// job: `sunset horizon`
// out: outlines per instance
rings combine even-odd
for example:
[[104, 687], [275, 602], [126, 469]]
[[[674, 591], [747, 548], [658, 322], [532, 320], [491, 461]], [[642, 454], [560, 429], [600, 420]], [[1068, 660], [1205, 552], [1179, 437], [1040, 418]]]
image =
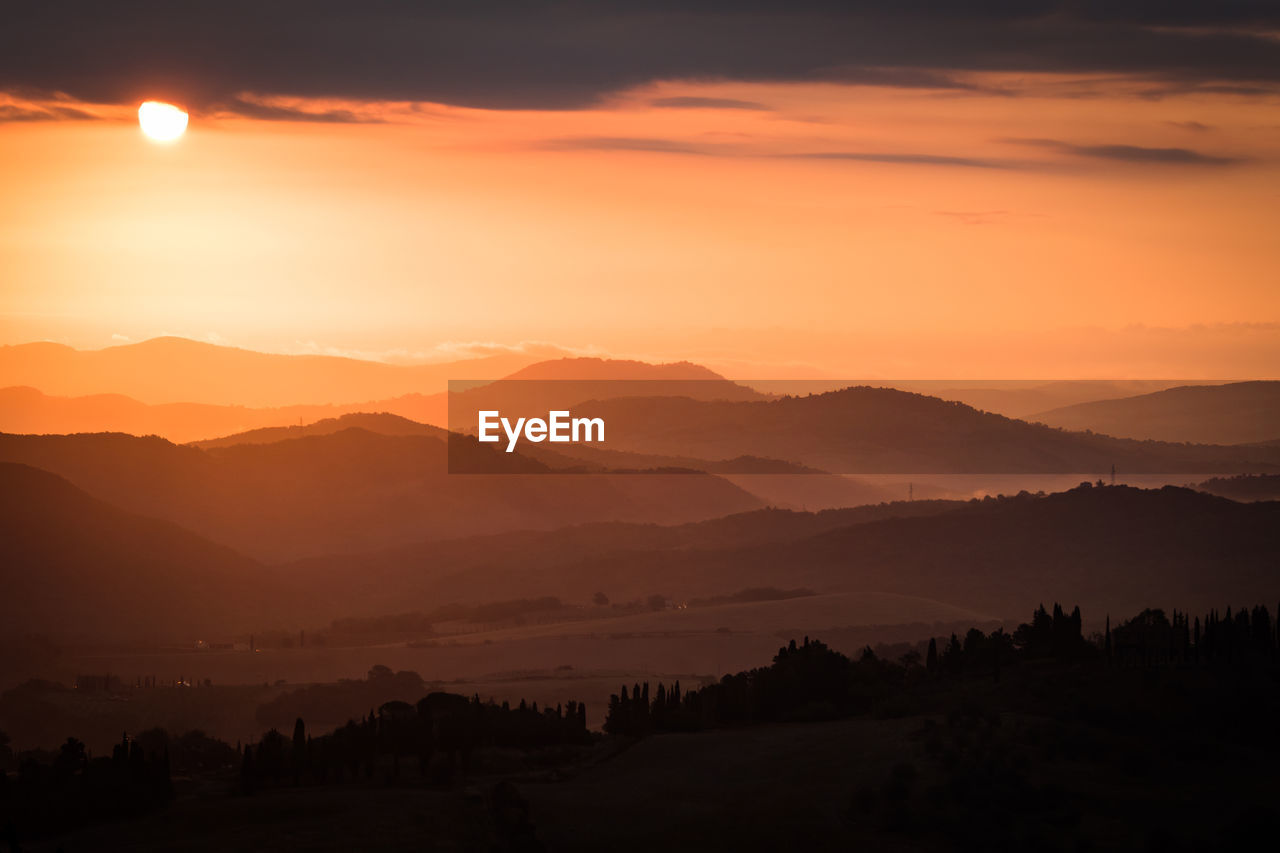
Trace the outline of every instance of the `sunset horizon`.
[[284, 851], [633, 852], [1255, 850], [1280, 826], [1280, 85], [1280, 4], [1273, 0], [1173, 1], [553, 0], [48, 1], [0, 10], [0, 713], [0, 844], [34, 853]]
[[[990, 361], [967, 351], [1039, 346], [1040, 375], [1206, 375], [1162, 352], [1153, 366], [1117, 354], [1173, 337], [1192, 359], [1220, 363], [1219, 375], [1270, 379], [1280, 358], [1280, 292], [1268, 285], [1275, 267], [1280, 94], [1266, 58], [1276, 45], [1237, 20], [1219, 36], [1172, 17], [1166, 28], [1128, 20], [1146, 52], [1120, 71], [1107, 25], [1086, 12], [1079, 25], [1099, 46], [1095, 60], [986, 52], [957, 9], [951, 64], [924, 53], [928, 39], [891, 63], [875, 49], [855, 67], [834, 61], [843, 48], [821, 41], [809, 65], [757, 56], [761, 69], [691, 50], [669, 58], [689, 72], [627, 54], [625, 74], [611, 73], [603, 46], [568, 57], [583, 67], [581, 81], [498, 62], [493, 85], [471, 89], [458, 78], [370, 68], [368, 81], [334, 75], [303, 45], [278, 60], [254, 47], [236, 70], [153, 49], [154, 73], [129, 65], [95, 77], [75, 73], [96, 54], [91, 42], [67, 41], [87, 52], [59, 70], [16, 49], [0, 67], [0, 175], [9, 198], [0, 261], [6, 270], [0, 344], [53, 340], [84, 349], [172, 334], [271, 352], [322, 351], [413, 355], [480, 341], [515, 347], [530, 340], [625, 357], [727, 359], [855, 374], [880, 371], [939, 376], [958, 361], [968, 373], [990, 373]], [[159, 144], [138, 131], [137, 106], [148, 98], [173, 102], [191, 115], [183, 136]], [[554, 16], [533, 28], [659, 27], [663, 15], [616, 9], [577, 19]], [[986, 21], [997, 43], [1056, 39], [1051, 27], [997, 14]], [[357, 38], [380, 39], [389, 11], [354, 18], [334, 10]], [[708, 38], [731, 14], [672, 12], [672, 19]], [[873, 339], [872, 349], [912, 343], [886, 367], [838, 338]], [[814, 36], [819, 20], [776, 14], [779, 34]], [[184, 40], [177, 12], [153, 18], [157, 39]], [[763, 36], [764, 17], [744, 20], [740, 50]], [[1208, 52], [1199, 64], [1179, 66], [1179, 54], [1201, 39]], [[868, 11], [869, 19], [895, 33], [910, 20]], [[288, 19], [287, 5], [257, 13], [269, 29]], [[478, 20], [461, 13], [443, 25], [469, 34]], [[1230, 353], [1230, 341], [1239, 330], [1251, 351]]]

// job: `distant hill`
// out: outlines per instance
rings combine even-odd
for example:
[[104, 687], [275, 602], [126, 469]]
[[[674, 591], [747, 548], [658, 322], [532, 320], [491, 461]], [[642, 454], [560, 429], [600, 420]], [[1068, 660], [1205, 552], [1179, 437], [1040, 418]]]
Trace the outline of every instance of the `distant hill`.
[[962, 403], [977, 409], [1016, 418], [1025, 418], [1034, 413], [1075, 404], [1144, 394], [1190, 383], [1176, 380], [1110, 380], [1100, 379], [1078, 380], [904, 380], [885, 378], [872, 381], [848, 377], [843, 381], [823, 379], [748, 381], [752, 387], [777, 395], [801, 396], [855, 386], [887, 387]]
[[616, 381], [622, 380], [633, 381], [641, 380], [656, 381], [727, 381], [723, 376], [707, 368], [687, 361], [657, 364], [633, 360], [576, 357], [538, 362], [511, 373], [505, 379], [526, 381], [535, 380]]
[[[624, 580], [605, 572], [598, 585], [578, 567], [617, 560], [629, 566], [674, 560], [683, 565], [705, 554], [804, 540], [817, 534], [885, 518], [936, 515], [965, 505], [955, 501], [919, 501], [878, 504], [816, 512], [800, 512], [769, 508], [679, 525], [616, 523], [579, 524], [555, 530], [514, 532], [421, 543], [371, 553], [306, 559], [282, 567], [283, 574], [308, 577], [323, 587], [343, 591], [337, 597], [347, 609], [338, 615], [375, 614], [451, 601], [480, 602], [526, 596], [559, 595], [567, 601], [588, 602], [595, 591], [605, 591], [616, 602], [643, 598], [654, 592], [668, 592], [666, 578], [651, 584], [646, 570]], [[701, 594], [720, 595], [742, 589], [731, 571], [714, 579], [696, 577]], [[789, 562], [778, 565], [772, 582], [782, 586], [793, 568]]]
[[[727, 460], [703, 460], [686, 457], [655, 456], [597, 449], [589, 445], [574, 445], [563, 451], [551, 450], [546, 444], [526, 444], [521, 447], [521, 456], [545, 464], [548, 469], [579, 473], [629, 472], [658, 469], [678, 469], [699, 471], [722, 476], [769, 505], [800, 509], [805, 508], [846, 507], [890, 500], [889, 490], [845, 477], [825, 474], [815, 469], [781, 460], [744, 456]], [[325, 435], [354, 427], [385, 435], [421, 435], [445, 437], [449, 434], [444, 430], [385, 413], [375, 414], [356, 413], [301, 426], [267, 428], [191, 444], [206, 449], [246, 444], [262, 444], [314, 435]], [[492, 453], [480, 456], [487, 465], [493, 462]]]
[[170, 337], [96, 350], [77, 350], [55, 343], [35, 343], [0, 347], [0, 386], [31, 386], [53, 396], [122, 394], [148, 404], [189, 403], [274, 408], [284, 406], [338, 404], [444, 392], [448, 379], [465, 375], [498, 378], [538, 360], [538, 355], [519, 353], [442, 363], [401, 365], [334, 356], [270, 354]]
[[141, 436], [157, 435], [178, 443], [202, 441], [264, 429], [325, 421], [365, 412], [384, 412], [415, 421], [443, 425], [446, 420], [446, 395], [409, 395], [384, 401], [327, 406], [288, 406], [277, 408], [257, 408], [191, 403], [146, 404], [121, 394], [99, 394], [76, 397], [51, 396], [31, 387], [0, 388], [0, 432], [23, 434], [66, 434], [88, 432], [118, 432]]
[[994, 382], [892, 382], [893, 387], [957, 401], [978, 409], [1016, 418], [1025, 418], [1038, 412], [1077, 404], [1154, 392], [1186, 383], [1167, 380], [1058, 380], [1047, 382], [1022, 381], [1002, 383]]
[[471, 441], [469, 452], [486, 457], [488, 470], [507, 474], [450, 475], [447, 441], [432, 435], [379, 435], [363, 429], [348, 429], [264, 444], [241, 443], [207, 449], [175, 445], [162, 439], [110, 434], [59, 436], [0, 435], [0, 461], [22, 462], [59, 474], [94, 496], [128, 510], [169, 520], [266, 561], [311, 555], [366, 551], [431, 539], [518, 529], [544, 529], [587, 521], [631, 521], [673, 523], [716, 517], [761, 506], [757, 499], [722, 478], [703, 474], [548, 475], [546, 465], [518, 454], [505, 454]]
[[1217, 385], [1199, 385], [1183, 386], [1144, 395], [1086, 403], [1040, 412], [1029, 419], [1053, 426], [1076, 430], [1087, 430], [1119, 437], [1177, 442], [1224, 444], [1260, 443], [1280, 439], [1280, 381], [1252, 381]]
[[273, 586], [258, 563], [175, 525], [125, 512], [88, 496], [58, 476], [23, 465], [0, 463], [0, 533], [4, 558], [0, 563], [0, 628], [7, 634], [36, 633], [70, 641], [82, 635], [97, 640], [199, 640], [215, 632], [221, 637], [250, 626], [269, 609], [268, 605], [282, 590]]
[[685, 362], [655, 365], [634, 361], [576, 358], [544, 362], [526, 368], [500, 380], [472, 387], [451, 386], [448, 402], [449, 428], [461, 432], [474, 432], [478, 422], [478, 412], [482, 410], [500, 411], [506, 417], [545, 417], [549, 410], [574, 410], [586, 401], [625, 398], [680, 397], [698, 400], [762, 400], [767, 396], [751, 388], [730, 381], [705, 368]]
[[[1192, 610], [1280, 598], [1280, 502], [1239, 503], [1183, 488], [1080, 487], [1063, 493], [982, 500], [899, 502], [816, 513], [758, 510], [679, 525], [602, 522], [555, 529], [489, 533], [264, 566], [173, 524], [111, 507], [54, 475], [22, 465], [0, 464], [0, 535], [5, 543], [0, 618], [5, 629], [127, 639], [223, 638], [244, 629], [321, 624], [337, 617], [433, 609], [442, 603], [491, 601], [551, 595], [581, 603], [602, 591], [614, 602], [642, 600], [655, 592], [682, 601], [756, 587], [807, 588], [826, 596], [890, 595], [1000, 617], [1015, 617], [1042, 601], [1069, 601], [1094, 614], [1133, 612], [1151, 604]], [[216, 452], [127, 437], [72, 437], [115, 441], [137, 479], [160, 467], [174, 478], [148, 486], [172, 515], [206, 512], [203, 524], [252, 539], [251, 517], [289, 544], [304, 532], [327, 545], [350, 524], [370, 525], [354, 508], [369, 504], [385, 514], [390, 506], [376, 488], [366, 487], [352, 503], [334, 504], [329, 488], [373, 462], [405, 464], [403, 453], [380, 457], [377, 444], [433, 440], [387, 437], [352, 431], [263, 445], [240, 445]], [[338, 472], [282, 486], [273, 482], [297, 460], [319, 448], [335, 454]], [[454, 522], [495, 494], [465, 491], [432, 511]], [[671, 501], [676, 491], [700, 491], [717, 480], [685, 477], [649, 500]], [[612, 498], [611, 491], [566, 494], [578, 513]], [[395, 498], [420, 512], [428, 500], [394, 481]], [[558, 480], [545, 476], [522, 478], [475, 477], [476, 481], [539, 484]], [[250, 483], [229, 476], [245, 458], [261, 476]], [[828, 624], [862, 624], [863, 614], [826, 614]], [[106, 481], [127, 469], [107, 467], [88, 472]], [[575, 483], [609, 483], [607, 477], [577, 477]], [[646, 476], [631, 476], [625, 483], [652, 483]], [[214, 495], [214, 504], [200, 506], [199, 495]]]
[[1270, 475], [1239, 475], [1234, 477], [1212, 478], [1197, 485], [1197, 490], [1239, 501], [1280, 500], [1280, 475], [1272, 474]]
[[799, 567], [792, 582], [818, 589], [855, 589], [916, 594], [1008, 618], [1042, 599], [1077, 602], [1087, 613], [1133, 612], [1154, 604], [1192, 610], [1280, 597], [1280, 568], [1273, 559], [1280, 545], [1280, 503], [1241, 504], [1182, 488], [1144, 490], [1127, 487], [1085, 487], [1063, 493], [979, 501], [947, 514], [921, 519], [892, 519], [821, 535], [795, 547], [761, 549], [752, 559], [754, 570], [740, 566], [737, 570], [748, 577], [774, 561], [787, 558]]
[[1077, 473], [1099, 475], [1114, 466], [1127, 473], [1220, 473], [1280, 469], [1280, 447], [1191, 446], [1129, 440], [1060, 430], [980, 411], [958, 403], [887, 388], [855, 387], [823, 394], [758, 401], [702, 401], [680, 398], [635, 398], [594, 401], [576, 408], [574, 415], [604, 417], [610, 428], [606, 446], [611, 450], [712, 459], [732, 458], [745, 455], [781, 459], [835, 473]]
[[202, 441], [259, 429], [303, 425], [356, 413], [381, 412], [440, 427], [447, 426], [450, 399], [446, 389], [449, 378], [491, 382], [457, 396], [460, 406], [473, 400], [480, 409], [529, 397], [545, 412], [547, 388], [554, 388], [554, 397], [572, 406], [584, 400], [631, 394], [679, 394], [705, 399], [757, 399], [762, 395], [690, 363], [661, 364], [592, 358], [568, 358], [534, 364], [516, 372], [511, 382], [502, 382], [505, 372], [532, 359], [506, 357], [407, 367], [351, 359], [268, 355], [174, 338], [86, 353], [49, 343], [0, 348], [0, 432], [60, 435], [79, 432], [121, 432], [137, 435], [158, 435], [179, 443]]
[[191, 442], [193, 446], [208, 449], [234, 446], [240, 444], [265, 444], [317, 435], [330, 435], [347, 429], [356, 428], [381, 435], [402, 436], [430, 436], [442, 439], [447, 438], [448, 432], [442, 428], [419, 423], [393, 414], [382, 412], [378, 413], [353, 413], [334, 418], [326, 418], [309, 424], [294, 426], [266, 427], [213, 439]]
[[563, 451], [552, 451], [545, 445], [527, 445], [521, 449], [529, 457], [543, 462], [553, 469], [596, 470], [626, 470], [664, 468], [678, 468], [698, 470], [722, 476], [757, 497], [767, 505], [791, 509], [818, 509], [855, 506], [885, 502], [899, 497], [896, 492], [855, 478], [830, 474], [811, 467], [783, 460], [745, 455], [725, 460], [710, 460], [679, 456], [667, 456], [607, 450], [588, 444], [568, 445]]
[[682, 599], [753, 586], [802, 586], [824, 593], [873, 592], [916, 596], [1001, 617], [1013, 617], [1042, 601], [1070, 601], [1095, 614], [1134, 612], [1151, 605], [1197, 609], [1280, 598], [1280, 569], [1274, 558], [1280, 547], [1280, 502], [1241, 504], [1186, 489], [1142, 490], [1122, 487], [1083, 487], [1044, 497], [1027, 496], [931, 506], [912, 514], [888, 512], [804, 536], [798, 524], [773, 539], [695, 543], [691, 548], [663, 548], [629, 542], [619, 549], [566, 557], [559, 565], [539, 563], [537, 572], [521, 572], [509, 562], [495, 559], [449, 576], [420, 580], [419, 595], [447, 600], [491, 587], [510, 595], [555, 594], [566, 600], [582, 600], [598, 589], [618, 601], [660, 593]]

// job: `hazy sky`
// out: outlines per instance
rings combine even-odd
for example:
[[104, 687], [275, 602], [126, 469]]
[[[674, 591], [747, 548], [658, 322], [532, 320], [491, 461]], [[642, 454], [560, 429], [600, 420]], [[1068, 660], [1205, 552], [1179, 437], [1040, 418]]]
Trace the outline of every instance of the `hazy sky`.
[[[435, 20], [382, 3], [337, 45], [324, 23], [343, 4], [317, 3], [314, 14], [259, 21], [265, 34], [301, 27], [278, 52], [206, 25], [199, 36], [180, 36], [182, 20], [157, 19], [139, 59], [109, 22], [33, 17], [27, 29], [68, 32], [49, 56], [26, 49], [0, 63], [0, 344], [47, 338], [89, 348], [170, 333], [275, 351], [335, 351], [435, 358], [479, 344], [553, 343], [578, 352], [707, 361], [745, 375], [1274, 376], [1280, 360], [1280, 24], [1248, 5], [1225, 4], [1216, 15], [1178, 2], [1128, 14], [1077, 3], [1063, 22], [1062, 4], [978, 4], [956, 19], [923, 2], [912, 21], [820, 2], [777, 18], [749, 3], [663, 17], [610, 3], [490, 25], [449, 3]], [[171, 146], [144, 140], [133, 118], [138, 101], [163, 96], [192, 110], [189, 133]], [[114, 64], [103, 42], [134, 58]], [[445, 48], [446, 34], [474, 49]]]

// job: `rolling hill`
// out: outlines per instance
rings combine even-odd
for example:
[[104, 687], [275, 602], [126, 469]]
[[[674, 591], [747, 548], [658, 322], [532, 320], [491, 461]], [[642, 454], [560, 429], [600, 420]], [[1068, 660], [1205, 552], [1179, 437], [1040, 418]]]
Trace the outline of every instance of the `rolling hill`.
[[1280, 475], [1274, 474], [1267, 475], [1241, 475], [1223, 478], [1212, 478], [1196, 485], [1198, 490], [1228, 498], [1237, 501], [1259, 501], [1280, 500]]
[[[620, 561], [630, 564], [639, 559], [658, 561], [679, 556], [798, 541], [825, 532], [884, 518], [925, 516], [949, 511], [964, 504], [950, 501], [918, 501], [864, 506], [811, 513], [769, 508], [679, 525], [595, 523], [541, 531], [530, 530], [421, 543], [369, 553], [304, 559], [281, 567], [282, 572], [342, 592], [336, 597], [349, 609], [336, 615], [373, 614], [416, 608], [428, 609], [441, 602], [476, 602], [560, 594], [566, 601], [585, 602], [597, 591], [604, 590], [617, 602], [664, 591], [649, 584], [646, 572], [611, 588], [593, 586], [588, 576], [565, 583], [564, 569], [586, 563]], [[706, 587], [707, 594], [727, 594], [743, 588], [731, 574]], [[769, 583], [787, 586], [785, 570], [777, 573]]]
[[447, 404], [444, 395], [410, 395], [372, 403], [316, 406], [303, 405], [269, 408], [193, 403], [166, 403], [150, 405], [120, 394], [97, 394], [75, 397], [52, 396], [30, 387], [0, 388], [0, 432], [27, 434], [57, 434], [118, 432], [141, 436], [156, 435], [177, 443], [210, 441], [260, 430], [283, 429], [370, 412], [386, 413], [424, 423], [445, 424]]
[[[687, 361], [656, 364], [636, 360], [577, 357], [542, 361], [520, 369], [503, 378], [518, 381], [579, 381], [590, 382], [613, 381], [662, 381], [727, 383], [723, 376], [705, 367]], [[759, 396], [752, 392], [743, 390], [744, 396]]]
[[1185, 383], [1167, 380], [1057, 380], [1048, 382], [1020, 381], [965, 382], [961, 381], [943, 382], [914, 381], [885, 383], [897, 388], [960, 402], [981, 410], [1023, 419], [1038, 412], [1077, 404], [1154, 392]]
[[448, 397], [448, 425], [452, 431], [475, 433], [478, 423], [478, 413], [483, 410], [499, 411], [505, 417], [544, 417], [551, 410], [574, 410], [585, 402], [621, 398], [676, 397], [707, 401], [731, 400], [736, 401], [766, 399], [764, 394], [730, 381], [705, 368], [685, 362], [656, 365], [633, 361], [576, 358], [535, 364], [500, 380], [470, 387], [464, 382], [451, 385]]
[[[807, 535], [800, 524], [774, 539], [712, 542], [704, 540], [676, 549], [624, 541], [621, 548], [574, 554], [571, 548], [559, 552], [559, 562], [538, 557], [531, 572], [520, 562], [495, 556], [450, 574], [433, 571], [414, 589], [426, 599], [455, 600], [500, 588], [506, 597], [553, 594], [568, 600], [585, 600], [597, 589], [620, 601], [660, 593], [681, 599], [758, 586], [802, 586], [824, 593], [872, 592], [916, 596], [999, 617], [1017, 617], [1043, 600], [1077, 603], [1089, 613], [1135, 612], [1153, 604], [1182, 609], [1222, 608], [1232, 603], [1280, 600], [1280, 569], [1274, 561], [1280, 546], [1280, 502], [1242, 504], [1182, 488], [1151, 490], [1085, 486], [1062, 493], [935, 505], [918, 512], [884, 509], [856, 521]], [[394, 565], [360, 563], [360, 570], [391, 570]], [[521, 553], [545, 555], [549, 552], [526, 546]]]
[[603, 417], [609, 425], [608, 449], [651, 454], [681, 455], [707, 459], [726, 459], [745, 455], [781, 459], [836, 473], [1062, 473], [1103, 474], [1113, 465], [1128, 473], [1219, 473], [1280, 469], [1280, 449], [1272, 447], [1233, 447], [1145, 442], [1065, 431], [979, 411], [963, 404], [887, 388], [853, 387], [827, 393], [759, 401], [701, 401], [684, 398], [627, 398], [593, 401], [574, 409], [574, 416]]
[[69, 641], [84, 636], [96, 640], [199, 639], [214, 631], [221, 635], [247, 627], [261, 620], [280, 591], [258, 563], [171, 523], [128, 513], [92, 498], [60, 477], [23, 465], [0, 463], [0, 536], [5, 554], [0, 570], [5, 595], [0, 596], [0, 624], [6, 634], [36, 633]]
[[[618, 603], [659, 593], [680, 601], [756, 587], [804, 587], [820, 593], [796, 612], [819, 606], [830, 625], [866, 623], [870, 614], [840, 611], [838, 603], [885, 595], [1002, 618], [1018, 617], [1043, 600], [1071, 602], [1094, 614], [1134, 612], [1152, 604], [1195, 610], [1280, 598], [1280, 502], [1238, 503], [1187, 489], [1082, 486], [1064, 493], [958, 502], [906, 502], [813, 513], [760, 510], [677, 526], [610, 522], [440, 540], [361, 554], [325, 556], [266, 566], [171, 523], [110, 507], [52, 474], [23, 465], [0, 464], [0, 529], [6, 542], [4, 624], [7, 629], [96, 638], [195, 638], [273, 626], [322, 624], [336, 617], [427, 610], [447, 602], [480, 602], [553, 595], [567, 602], [586, 602], [598, 591]], [[266, 513], [275, 493], [253, 501], [249, 512]], [[280, 512], [272, 524], [287, 525], [289, 512]], [[249, 446], [258, 453], [275, 445]]]
[[1178, 387], [1143, 395], [1084, 403], [1037, 413], [1029, 418], [1052, 426], [1075, 430], [1087, 430], [1119, 437], [1165, 441], [1223, 444], [1260, 443], [1280, 439], [1280, 381], [1252, 381], [1217, 385], [1194, 385]]
[[191, 445], [203, 449], [222, 448], [245, 444], [266, 444], [306, 437], [329, 435], [349, 429], [361, 429], [375, 434], [393, 436], [429, 436], [446, 440], [448, 434], [446, 430], [386, 412], [367, 413], [357, 412], [301, 425], [266, 427], [206, 440], [189, 442]]
[[[622, 520], [673, 523], [717, 517], [761, 506], [757, 499], [722, 478], [703, 474], [596, 475], [546, 474], [547, 466], [521, 455], [500, 453], [473, 441], [455, 446], [434, 435], [381, 435], [362, 429], [350, 429], [263, 444], [243, 443], [207, 449], [177, 445], [156, 437], [140, 438], [124, 435], [20, 436], [0, 434], [0, 461], [21, 462], [59, 474], [90, 494], [130, 511], [165, 519], [266, 561], [313, 555], [367, 551], [431, 539], [521, 529], [548, 529], [573, 523]], [[449, 452], [482, 455], [491, 474], [449, 474]]]

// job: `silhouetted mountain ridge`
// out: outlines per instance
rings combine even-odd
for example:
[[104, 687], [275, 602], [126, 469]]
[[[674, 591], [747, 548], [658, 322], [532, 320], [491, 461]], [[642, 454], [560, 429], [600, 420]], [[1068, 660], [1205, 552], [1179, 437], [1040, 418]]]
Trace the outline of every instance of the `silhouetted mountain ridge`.
[[1220, 472], [1280, 468], [1280, 449], [1261, 447], [1246, 448], [1147, 442], [1065, 431], [976, 410], [960, 403], [887, 388], [860, 386], [822, 394], [757, 401], [699, 401], [686, 398], [622, 398], [584, 403], [574, 415], [603, 417], [609, 425], [609, 449], [641, 453], [682, 455], [718, 459], [747, 455], [784, 459], [835, 473], [1103, 473], [1113, 465], [1128, 473]]
[[424, 424], [388, 412], [356, 412], [299, 425], [262, 428], [206, 440], [190, 442], [195, 446], [205, 449], [228, 447], [240, 444], [266, 444], [309, 436], [332, 434], [355, 428], [379, 435], [424, 436], [447, 439], [447, 431], [442, 428]]
[[656, 364], [637, 360], [613, 359], [590, 357], [575, 357], [542, 361], [520, 369], [504, 377], [508, 380], [527, 381], [531, 380], [584, 381], [702, 381], [729, 382], [723, 376], [705, 367], [686, 361]]
[[975, 501], [951, 511], [918, 518], [887, 518], [820, 533], [807, 540], [701, 552], [583, 562], [560, 572], [565, 585], [625, 583], [627, 578], [642, 577], [647, 585], [683, 595], [696, 595], [717, 587], [766, 585], [781, 580], [823, 592], [872, 591], [923, 596], [981, 612], [1012, 615], [1041, 598], [1064, 598], [1089, 605], [1095, 612], [1125, 611], [1154, 598], [1182, 608], [1224, 601], [1267, 600], [1280, 594], [1280, 570], [1273, 557], [1280, 546], [1280, 502], [1242, 504], [1175, 486], [1156, 490], [1094, 486], [1041, 497], [1031, 495]]
[[1041, 412], [1029, 418], [1053, 426], [1076, 430], [1088, 430], [1118, 437], [1167, 441], [1224, 444], [1252, 444], [1280, 439], [1280, 381], [1250, 381], [1216, 385], [1187, 385], [1138, 396], [1091, 402]]

